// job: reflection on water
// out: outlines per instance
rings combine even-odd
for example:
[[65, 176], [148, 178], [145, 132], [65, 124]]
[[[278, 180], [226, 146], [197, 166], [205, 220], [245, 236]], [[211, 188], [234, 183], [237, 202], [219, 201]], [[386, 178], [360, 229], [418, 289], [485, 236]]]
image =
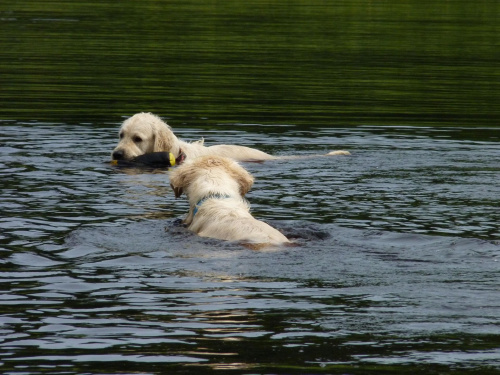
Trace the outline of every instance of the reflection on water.
[[187, 210], [186, 201], [174, 199], [165, 171], [118, 170], [105, 163], [116, 141], [116, 127], [102, 128], [56, 124], [3, 123], [0, 141], [2, 184], [0, 204], [2, 302], [0, 356], [6, 372], [124, 373], [205, 372], [209, 370], [269, 373], [349, 373], [418, 371], [447, 373], [456, 368], [494, 373], [500, 366], [497, 292], [499, 279], [498, 183], [498, 132], [494, 129], [476, 130], [471, 137], [466, 128], [316, 128], [308, 131], [292, 126], [237, 128], [225, 132], [183, 128], [177, 133], [187, 140], [204, 136], [207, 143], [238, 143], [285, 155], [312, 155], [339, 148], [351, 150], [352, 157], [322, 157], [244, 164], [257, 178], [249, 197], [256, 217], [270, 222], [294, 240], [298, 246], [279, 250], [255, 252], [234, 244], [194, 236], [178, 223]]
[[334, 2], [295, 0], [280, 4], [265, 0], [221, 4], [196, 0], [169, 3], [146, 0], [140, 2], [125, 0], [119, 2], [57, 1], [34, 2], [6, 0], [0, 10], [0, 42], [2, 46], [2, 89], [0, 93], [0, 117], [6, 119], [32, 119], [64, 122], [102, 119], [108, 122], [144, 109], [183, 121], [203, 123], [288, 123], [306, 125], [369, 124], [498, 125], [500, 118], [498, 69], [500, 24], [498, 20], [499, 2], [489, 0], [424, 3], [420, 1], [367, 2], [363, 1]]

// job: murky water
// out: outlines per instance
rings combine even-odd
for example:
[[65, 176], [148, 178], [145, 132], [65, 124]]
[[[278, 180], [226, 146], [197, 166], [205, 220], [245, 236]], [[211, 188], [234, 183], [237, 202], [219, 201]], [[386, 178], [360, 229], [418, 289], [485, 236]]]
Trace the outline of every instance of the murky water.
[[[500, 37], [499, 2], [486, 0], [449, 2], [393, 1], [384, 2], [299, 0], [213, 3], [198, 1], [46, 1], [4, 0], [0, 6], [0, 278], [0, 367], [3, 374], [163, 374], [167, 373], [304, 374], [498, 373], [500, 369], [500, 183], [500, 83], [498, 71]], [[350, 150], [352, 157], [318, 157], [243, 164], [257, 179], [248, 197], [254, 215], [283, 231], [297, 246], [277, 250], [251, 251], [238, 245], [196, 237], [180, 225], [188, 203], [173, 198], [166, 171], [116, 169], [107, 164], [121, 120], [139, 111], [150, 111], [166, 117], [179, 136], [189, 141], [204, 137], [207, 144], [237, 143], [280, 155], [311, 156], [337, 149]]]

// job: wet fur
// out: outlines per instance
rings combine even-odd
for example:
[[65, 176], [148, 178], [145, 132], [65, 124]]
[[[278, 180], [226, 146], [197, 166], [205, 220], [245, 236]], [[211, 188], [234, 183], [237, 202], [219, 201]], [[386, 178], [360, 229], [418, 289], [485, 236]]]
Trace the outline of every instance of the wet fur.
[[[228, 158], [216, 156], [203, 156], [195, 159], [189, 160], [170, 173], [170, 182], [177, 199], [184, 193], [188, 197], [190, 209], [184, 222], [190, 230], [201, 236], [256, 245], [263, 245], [254, 247], [259, 248], [269, 245], [278, 245], [290, 242], [284, 235], [267, 224], [254, 218], [249, 212], [250, 207], [247, 201], [243, 198], [253, 184], [254, 179], [247, 171], [236, 162]], [[213, 196], [198, 206], [197, 214], [193, 215], [196, 204], [201, 200]]]

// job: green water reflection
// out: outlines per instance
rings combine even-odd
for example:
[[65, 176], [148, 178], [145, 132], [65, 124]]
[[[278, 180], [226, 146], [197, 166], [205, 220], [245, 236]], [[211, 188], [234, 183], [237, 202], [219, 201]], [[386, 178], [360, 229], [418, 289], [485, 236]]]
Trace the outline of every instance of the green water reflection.
[[175, 119], [178, 124], [184, 122], [210, 124], [233, 123], [288, 123], [308, 125], [411, 124], [498, 126], [500, 116], [500, 47], [499, 1], [389, 1], [385, 2], [298, 0], [284, 2], [266, 1], [239, 2], [169, 1], [50, 1], [36, 2], [5, 0], [0, 7], [0, 41], [2, 48], [0, 106], [0, 119], [72, 121], [117, 121], [123, 117], [144, 109]]

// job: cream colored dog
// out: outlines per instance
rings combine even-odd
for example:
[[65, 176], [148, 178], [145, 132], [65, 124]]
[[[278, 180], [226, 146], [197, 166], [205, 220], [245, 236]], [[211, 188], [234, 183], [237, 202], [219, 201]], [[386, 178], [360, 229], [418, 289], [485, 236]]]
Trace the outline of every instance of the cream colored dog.
[[[231, 158], [238, 161], [257, 161], [268, 160], [278, 158], [263, 152], [249, 147], [234, 145], [216, 145], [208, 147], [204, 146], [203, 140], [190, 143], [181, 140], [176, 137], [169, 126], [156, 115], [149, 113], [138, 113], [124, 121], [120, 129], [119, 134], [120, 141], [112, 153], [112, 160], [130, 160], [140, 155], [153, 152], [158, 152], [163, 151], [172, 153], [176, 159], [183, 153], [186, 155], [186, 159], [192, 159], [204, 155], [217, 155]], [[349, 155], [348, 151], [333, 151], [326, 155]]]
[[249, 212], [250, 208], [248, 203], [243, 197], [249, 190], [253, 183], [253, 178], [246, 170], [233, 160], [218, 156], [204, 156], [189, 160], [170, 173], [170, 182], [177, 199], [182, 193], [186, 194], [190, 207], [189, 212], [184, 222], [190, 230], [201, 236], [224, 240], [235, 241], [250, 245], [261, 245], [252, 248], [259, 248], [268, 245], [278, 245], [291, 242], [282, 233], [265, 223], [254, 218]]

